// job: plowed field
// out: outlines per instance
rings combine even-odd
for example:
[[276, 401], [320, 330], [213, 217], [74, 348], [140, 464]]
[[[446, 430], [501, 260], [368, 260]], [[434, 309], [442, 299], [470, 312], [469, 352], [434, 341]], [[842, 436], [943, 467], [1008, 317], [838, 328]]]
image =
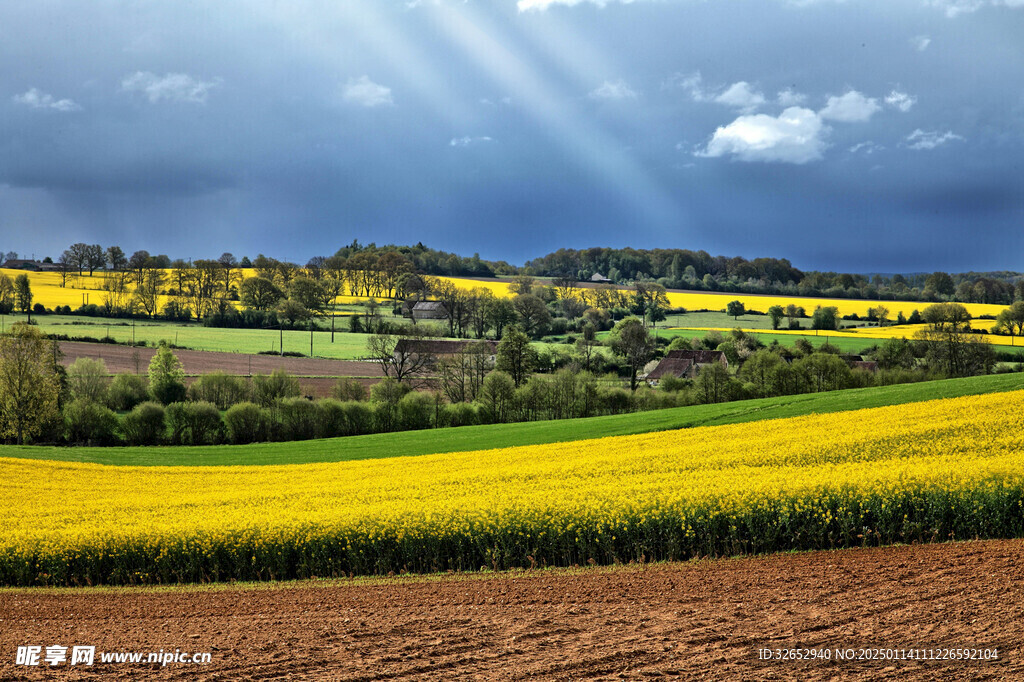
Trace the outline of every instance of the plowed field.
[[[1024, 542], [1017, 540], [853, 550], [576, 571], [545, 571], [444, 577], [439, 579], [399, 578], [388, 581], [174, 590], [44, 591], [0, 591], [0, 677], [36, 679], [102, 678], [209, 679], [443, 680], [460, 679], [837, 679], [1021, 679], [1024, 675]], [[14, 665], [18, 645], [94, 645], [97, 652], [158, 651], [212, 652], [212, 662], [205, 665], [115, 663], [31, 668]], [[835, 649], [935, 650], [997, 647], [999, 660], [986, 662], [886, 660], [836, 662]], [[831, 649], [832, 661], [760, 662], [758, 649]]]

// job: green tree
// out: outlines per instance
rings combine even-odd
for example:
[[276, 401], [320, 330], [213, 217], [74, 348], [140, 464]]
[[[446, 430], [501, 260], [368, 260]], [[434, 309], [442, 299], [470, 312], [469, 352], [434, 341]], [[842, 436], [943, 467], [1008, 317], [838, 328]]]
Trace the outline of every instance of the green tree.
[[105, 403], [108, 389], [107, 381], [109, 376], [106, 366], [102, 359], [95, 359], [82, 357], [75, 360], [67, 369], [67, 378], [71, 399], [84, 399], [99, 403]]
[[23, 273], [16, 276], [14, 283], [14, 293], [16, 304], [18, 309], [30, 315], [33, 297], [31, 289], [30, 281], [27, 275]]
[[505, 333], [497, 348], [496, 369], [506, 373], [512, 378], [515, 387], [519, 387], [536, 367], [539, 359], [537, 352], [530, 344], [529, 337], [515, 325], [505, 328]]
[[634, 317], [629, 317], [616, 324], [608, 338], [608, 344], [615, 354], [625, 358], [630, 371], [630, 386], [632, 391], [636, 390], [638, 383], [637, 374], [651, 358], [654, 350], [654, 343], [642, 321]]
[[727, 314], [734, 317], [734, 319], [738, 319], [739, 316], [744, 315], [746, 311], [745, 306], [740, 300], [734, 300], [727, 303], [727, 309], [726, 307]]
[[512, 304], [518, 316], [523, 331], [531, 337], [536, 338], [541, 337], [552, 318], [547, 307], [541, 299], [531, 294], [521, 294], [512, 298]]
[[274, 310], [284, 297], [282, 290], [271, 280], [263, 277], [254, 277], [243, 280], [239, 290], [240, 301], [243, 306], [250, 309], [265, 311]]
[[776, 330], [780, 328], [781, 321], [785, 316], [785, 312], [781, 305], [776, 305], [769, 307], [768, 312], [772, 325], [772, 328]]
[[20, 445], [37, 435], [58, 416], [59, 381], [52, 358], [51, 348], [38, 328], [24, 323], [15, 323], [7, 334], [0, 337], [0, 436], [15, 438]]
[[150, 394], [154, 400], [165, 405], [184, 400], [186, 396], [186, 388], [184, 384], [184, 371], [180, 361], [165, 342], [162, 342], [150, 362], [148, 370]]
[[837, 307], [833, 306], [818, 306], [815, 310], [812, 316], [812, 328], [818, 330], [834, 330], [838, 329], [839, 321], [839, 312]]

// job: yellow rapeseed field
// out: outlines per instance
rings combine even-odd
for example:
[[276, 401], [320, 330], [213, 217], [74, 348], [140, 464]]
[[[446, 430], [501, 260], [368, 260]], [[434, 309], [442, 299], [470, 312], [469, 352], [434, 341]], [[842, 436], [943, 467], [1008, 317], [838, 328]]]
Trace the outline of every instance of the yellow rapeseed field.
[[[856, 314], [866, 318], [868, 308], [884, 305], [888, 308], [893, 319], [901, 312], [908, 317], [914, 309], [922, 310], [930, 304], [926, 302], [854, 300], [722, 293], [675, 293], [667, 294], [672, 307], [682, 307], [688, 310], [724, 310], [729, 301], [740, 300], [749, 309], [765, 312], [773, 305], [785, 306], [792, 304], [802, 307], [809, 316], [817, 306], [837, 306], [841, 315]], [[35, 302], [51, 309], [58, 305], [69, 305], [74, 309], [86, 302], [101, 305], [104, 300], [103, 283], [107, 273], [98, 270], [91, 276], [74, 274], [68, 277], [66, 285], [61, 288], [59, 272], [28, 272]], [[463, 289], [484, 288], [501, 297], [510, 296], [509, 283], [505, 281], [447, 277], [436, 278], [448, 281]], [[997, 315], [1007, 306], [987, 304], [964, 304], [972, 316]], [[335, 302], [341, 304], [361, 302], [362, 297], [340, 296]], [[5, 274], [12, 278], [23, 272], [19, 270], [0, 269]], [[246, 277], [255, 276], [254, 269], [239, 270]], [[161, 309], [167, 302], [167, 298], [162, 296], [159, 305]]]
[[0, 509], [7, 521], [0, 530], [0, 584], [83, 584], [285, 578], [410, 570], [414, 571], [683, 558], [699, 555], [1020, 534], [1024, 525], [1024, 391], [751, 423], [484, 451], [323, 464], [237, 467], [122, 467], [0, 458]]
[[[854, 339], [877, 340], [896, 338], [914, 339], [920, 331], [927, 329], [930, 325], [918, 324], [916, 325], [898, 325], [882, 327], [873, 326], [869, 327], [849, 328], [838, 331], [829, 330], [820, 334], [826, 335], [830, 338], [845, 338]], [[807, 336], [815, 332], [809, 329], [792, 330], [786, 329], [773, 330], [760, 328], [750, 329], [743, 328], [741, 324], [739, 328], [743, 331], [755, 334], [773, 334]], [[1014, 336], [988, 334], [983, 337], [993, 345], [1010, 346], [1024, 346], [1024, 340]], [[727, 333], [735, 328], [717, 327], [672, 327], [669, 329], [700, 331], [715, 331]], [[979, 320], [974, 324], [977, 328], [987, 330], [991, 328], [991, 321], [985, 320]]]

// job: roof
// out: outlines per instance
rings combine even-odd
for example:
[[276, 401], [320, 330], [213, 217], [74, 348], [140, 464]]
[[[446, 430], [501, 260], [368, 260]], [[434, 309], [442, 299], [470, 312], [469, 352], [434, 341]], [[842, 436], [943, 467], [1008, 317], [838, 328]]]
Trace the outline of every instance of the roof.
[[595, 272], [590, 279], [593, 282], [611, 282], [611, 280], [605, 277], [599, 273]]
[[413, 310], [418, 311], [445, 311], [446, 309], [443, 303], [439, 301], [418, 301], [413, 306]]
[[728, 361], [723, 351], [711, 350], [695, 350], [681, 349], [679, 350], [671, 350], [667, 353], [666, 358], [672, 358], [689, 359], [695, 364], [699, 365], [716, 363], [716, 362], [728, 365]]
[[686, 358], [672, 357], [665, 357], [659, 363], [656, 368], [647, 375], [646, 379], [651, 380], [657, 380], [667, 376], [670, 376], [678, 378], [683, 376], [694, 364], [692, 360]]
[[[451, 355], [462, 352], [468, 345], [481, 342], [481, 340], [453, 340], [431, 339], [403, 339], [398, 340], [395, 349], [395, 353], [414, 353], [422, 355]], [[496, 352], [497, 342], [488, 340], [482, 340], [483, 343], [489, 344], [492, 354]]]
[[34, 269], [38, 269], [42, 266], [41, 262], [29, 259], [10, 259], [4, 262], [2, 267], [6, 269], [25, 269], [29, 268]]

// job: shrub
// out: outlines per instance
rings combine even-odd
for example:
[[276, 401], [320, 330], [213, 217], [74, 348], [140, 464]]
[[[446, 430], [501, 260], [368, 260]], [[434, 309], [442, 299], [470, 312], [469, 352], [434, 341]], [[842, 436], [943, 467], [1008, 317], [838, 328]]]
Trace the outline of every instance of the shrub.
[[344, 377], [337, 380], [332, 390], [332, 396], [338, 400], [343, 401], [355, 400], [360, 401], [366, 399], [368, 394], [366, 387], [361, 384], [358, 380], [348, 377]]
[[401, 398], [397, 406], [397, 428], [406, 430], [430, 429], [434, 414], [434, 399], [430, 394], [421, 392], [410, 392]]
[[156, 445], [164, 441], [165, 431], [165, 409], [160, 403], [146, 401], [134, 406], [131, 412], [125, 415], [121, 421], [121, 429], [126, 441], [131, 445]]
[[349, 435], [349, 428], [343, 403], [333, 398], [326, 398], [316, 402], [317, 438], [329, 438]]
[[186, 398], [186, 389], [183, 381], [184, 373], [180, 362], [167, 345], [162, 341], [156, 353], [151, 360], [148, 369], [150, 392], [154, 400], [165, 405], [182, 401]]
[[82, 357], [75, 360], [67, 369], [67, 378], [69, 390], [72, 400], [85, 399], [98, 403], [105, 402], [107, 391], [108, 372], [105, 364], [102, 359], [95, 359]]
[[317, 437], [318, 425], [318, 414], [316, 406], [313, 402], [304, 398], [288, 398], [280, 402], [278, 412], [281, 430], [281, 438], [287, 441], [312, 439]]
[[107, 404], [111, 409], [122, 412], [130, 410], [147, 400], [148, 395], [147, 382], [144, 377], [128, 373], [121, 373], [114, 377], [107, 390]]
[[171, 432], [171, 443], [177, 445], [194, 445], [215, 444], [222, 440], [224, 425], [219, 412], [214, 404], [206, 402], [176, 402], [167, 406], [165, 413], [167, 424]]
[[110, 409], [87, 398], [78, 398], [64, 406], [64, 412], [65, 436], [71, 443], [83, 443], [91, 445], [107, 445], [117, 441], [118, 418]]
[[298, 380], [291, 376], [284, 370], [279, 368], [274, 370], [269, 376], [260, 374], [255, 375], [252, 380], [252, 394], [254, 402], [265, 407], [269, 407], [279, 400], [300, 395], [301, 390]]
[[240, 444], [266, 441], [271, 440], [273, 417], [268, 410], [250, 402], [241, 402], [228, 409], [223, 418], [229, 440], [233, 443]]
[[212, 403], [222, 410], [226, 410], [234, 405], [248, 400], [250, 392], [250, 386], [244, 378], [226, 374], [220, 371], [216, 371], [200, 376], [188, 389], [188, 398], [193, 401], [204, 401]]
[[479, 418], [478, 411], [475, 405], [470, 403], [455, 403], [446, 407], [448, 425], [455, 427], [460, 426], [474, 425], [479, 423]]
[[346, 435], [359, 435], [373, 433], [375, 424], [375, 417], [374, 410], [368, 403], [357, 401], [349, 401], [342, 404], [345, 415], [348, 430]]

